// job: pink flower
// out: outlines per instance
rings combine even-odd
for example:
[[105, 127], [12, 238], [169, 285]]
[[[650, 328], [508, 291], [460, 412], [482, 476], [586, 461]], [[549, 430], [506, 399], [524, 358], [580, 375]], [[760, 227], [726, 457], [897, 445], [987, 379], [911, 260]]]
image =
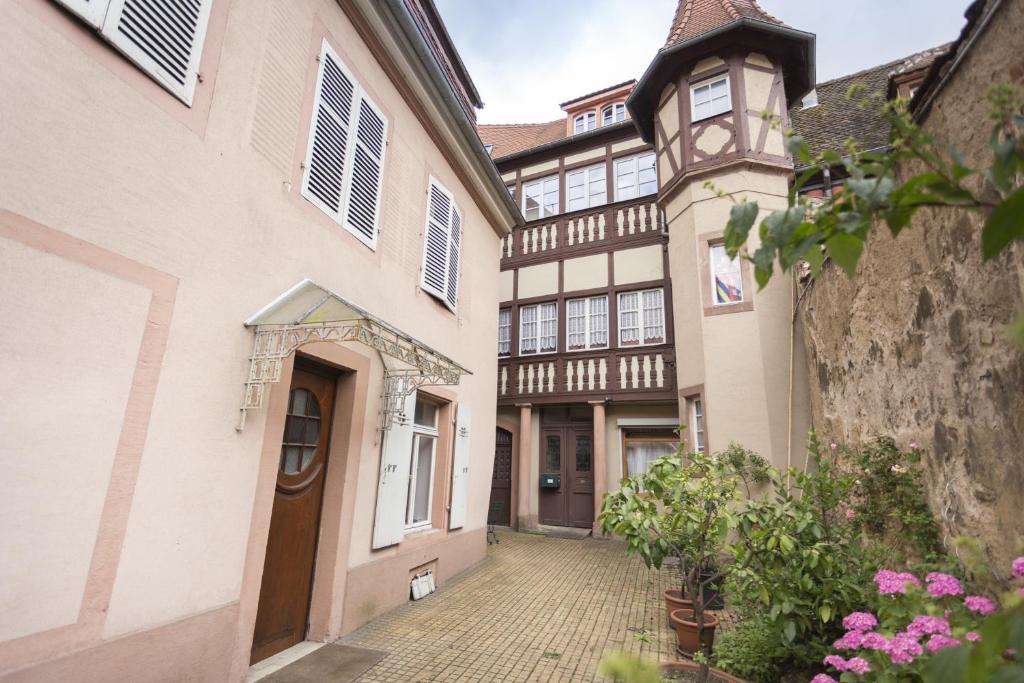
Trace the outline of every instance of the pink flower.
[[862, 646], [863, 638], [863, 631], [853, 630], [847, 633], [841, 638], [833, 643], [833, 648], [839, 650], [857, 650]]
[[958, 579], [950, 575], [934, 572], [927, 574], [926, 579], [928, 583], [927, 588], [929, 594], [937, 598], [947, 596], [963, 595], [963, 589]]
[[931, 636], [927, 642], [927, 647], [929, 652], [933, 653], [945, 648], [958, 646], [961, 645], [960, 640], [943, 635], [936, 634]]
[[1024, 555], [1013, 560], [1012, 565], [1012, 573], [1015, 578], [1019, 578], [1024, 577]]
[[845, 514], [848, 521], [849, 520], [853, 520], [855, 517], [856, 512], [852, 509], [847, 509]]
[[925, 635], [936, 634], [949, 635], [951, 631], [949, 623], [946, 619], [927, 615], [918, 615], [913, 620], [906, 628], [905, 633], [911, 637], [918, 638]]
[[823, 663], [832, 667], [841, 672], [846, 671], [848, 667], [848, 662], [838, 655], [829, 655], [824, 658]]
[[871, 668], [868, 662], [862, 658], [858, 657], [853, 657], [847, 661], [847, 671], [862, 675], [871, 671]]
[[850, 614], [843, 619], [843, 627], [852, 631], [867, 631], [872, 629], [878, 625], [877, 619], [873, 614], [866, 612], [855, 612]]
[[974, 631], [970, 631], [965, 634], [966, 641], [967, 640], [970, 642], [979, 642], [981, 639], [980, 635]]
[[822, 673], [816, 675], [811, 679], [810, 683], [837, 683], [836, 679], [835, 679], [827, 674]]
[[1016, 592], [1019, 596], [1024, 597], [1024, 587], [1019, 587]]
[[884, 650], [889, 640], [883, 635], [876, 632], [865, 633], [861, 642], [861, 647], [873, 650]]
[[913, 450], [918, 448], [918, 444], [916, 442], [912, 441], [909, 444], [910, 449], [912, 449]]
[[893, 637], [887, 644], [885, 650], [889, 655], [892, 663], [897, 664], [911, 663], [915, 657], [923, 654], [923, 649], [917, 639], [904, 633], [900, 633]]
[[879, 571], [874, 575], [874, 580], [877, 584], [879, 593], [883, 595], [900, 594], [905, 594], [907, 583], [920, 587], [920, 582], [914, 575], [907, 572], [896, 572], [884, 569]]
[[992, 600], [986, 597], [980, 596], [967, 596], [964, 600], [964, 605], [971, 611], [983, 615], [988, 615], [996, 612], [996, 607]]
[[833, 442], [831, 443], [830, 444], [830, 449], [834, 451], [835, 450], [837, 449], [837, 443]]

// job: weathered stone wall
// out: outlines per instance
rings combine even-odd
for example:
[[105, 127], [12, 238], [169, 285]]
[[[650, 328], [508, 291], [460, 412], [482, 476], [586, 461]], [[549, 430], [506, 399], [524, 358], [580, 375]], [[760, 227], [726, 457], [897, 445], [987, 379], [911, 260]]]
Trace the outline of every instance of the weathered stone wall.
[[[885, 433], [904, 445], [915, 441], [927, 452], [925, 463], [931, 508], [942, 520], [946, 536], [964, 534], [978, 537], [1002, 577], [1018, 542], [1024, 539], [1024, 353], [1007, 338], [1006, 327], [1016, 314], [1024, 312], [1024, 245], [1018, 244], [993, 262], [982, 262], [980, 250], [981, 215], [966, 212], [933, 210], [923, 213], [895, 240], [884, 227], [875, 231], [854, 280], [849, 280], [835, 267], [828, 268], [808, 289], [800, 306], [808, 355], [814, 425], [822, 436], [857, 443]], [[963, 151], [970, 164], [980, 166], [989, 159], [986, 91], [993, 82], [1021, 80], [1024, 64], [1019, 48], [1024, 25], [1024, 0], [1007, 0], [942, 92], [924, 127]]]

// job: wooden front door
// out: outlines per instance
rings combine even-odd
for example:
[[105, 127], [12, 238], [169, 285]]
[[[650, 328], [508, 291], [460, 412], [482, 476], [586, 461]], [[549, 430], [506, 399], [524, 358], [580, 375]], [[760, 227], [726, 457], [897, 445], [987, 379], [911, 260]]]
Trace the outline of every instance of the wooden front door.
[[334, 380], [296, 368], [293, 375], [280, 457], [250, 662], [260, 661], [305, 639], [307, 627], [328, 449], [335, 384]]
[[539, 511], [540, 523], [549, 525], [588, 528], [594, 524], [593, 446], [593, 428], [589, 426], [544, 427], [541, 432], [541, 474], [559, 475], [561, 485], [557, 488], [540, 488]]
[[497, 525], [510, 526], [511, 484], [512, 474], [512, 434], [504, 429], [496, 427], [496, 441], [488, 519], [488, 523]]

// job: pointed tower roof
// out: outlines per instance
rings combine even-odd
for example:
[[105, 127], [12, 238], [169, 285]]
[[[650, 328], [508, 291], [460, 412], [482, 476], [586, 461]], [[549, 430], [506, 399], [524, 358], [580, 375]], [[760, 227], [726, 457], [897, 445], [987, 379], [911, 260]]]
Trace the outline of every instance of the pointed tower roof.
[[762, 21], [776, 25], [785, 26], [784, 22], [769, 14], [761, 8], [755, 0], [680, 0], [664, 47], [696, 37], [742, 18]]

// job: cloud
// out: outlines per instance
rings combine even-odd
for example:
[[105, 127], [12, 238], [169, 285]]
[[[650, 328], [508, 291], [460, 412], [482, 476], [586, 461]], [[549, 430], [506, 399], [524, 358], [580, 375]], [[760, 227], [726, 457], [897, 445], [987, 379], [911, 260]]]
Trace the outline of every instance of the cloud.
[[[610, 85], [641, 76], [656, 51], [663, 44], [676, 7], [676, 0], [518, 0], [512, 2], [492, 0], [436, 0], [440, 12], [486, 106], [478, 115], [481, 123], [540, 122], [562, 117], [559, 103]], [[866, 0], [843, 4], [797, 0], [760, 0], [764, 9], [793, 27], [817, 34], [817, 74], [819, 82], [890, 61], [956, 38], [962, 23], [966, 0]]]

